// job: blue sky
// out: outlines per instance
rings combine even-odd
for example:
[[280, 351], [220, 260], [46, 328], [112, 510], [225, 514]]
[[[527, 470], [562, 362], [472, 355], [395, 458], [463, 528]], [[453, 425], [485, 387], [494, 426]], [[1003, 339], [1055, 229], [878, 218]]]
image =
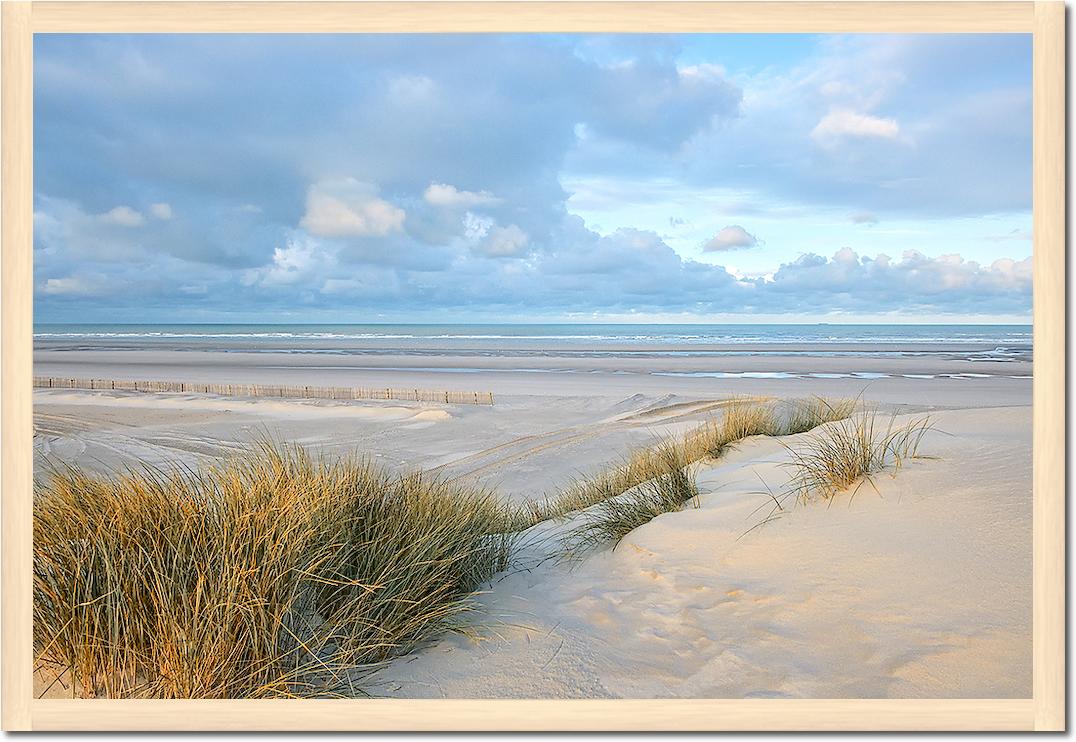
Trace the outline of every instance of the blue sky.
[[388, 35], [286, 35], [35, 36], [35, 322], [329, 321], [1029, 321], [1031, 304], [1031, 41], [1028, 35], [697, 35]]

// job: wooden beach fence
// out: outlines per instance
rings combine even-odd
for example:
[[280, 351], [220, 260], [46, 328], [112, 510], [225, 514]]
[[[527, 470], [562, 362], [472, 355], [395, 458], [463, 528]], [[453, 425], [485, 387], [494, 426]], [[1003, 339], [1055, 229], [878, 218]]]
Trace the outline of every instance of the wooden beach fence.
[[34, 388], [47, 388], [93, 390], [118, 390], [153, 393], [169, 392], [182, 393], [198, 393], [231, 396], [348, 400], [381, 400], [461, 404], [494, 405], [493, 392], [463, 391], [298, 385], [220, 384], [189, 382], [101, 379], [88, 379], [53, 377], [33, 377]]

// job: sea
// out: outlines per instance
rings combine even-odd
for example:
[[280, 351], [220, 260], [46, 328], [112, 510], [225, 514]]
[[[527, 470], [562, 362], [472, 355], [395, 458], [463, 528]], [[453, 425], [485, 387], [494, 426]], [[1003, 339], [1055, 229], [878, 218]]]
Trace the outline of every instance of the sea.
[[680, 356], [691, 357], [752, 355], [821, 356], [964, 354], [974, 360], [1031, 359], [1032, 327], [1027, 325], [795, 324], [37, 324], [34, 329], [35, 348], [62, 350], [123, 350], [138, 349], [363, 355], [544, 356], [583, 357], [624, 356]]
[[[303, 368], [320, 368], [311, 356], [325, 357], [325, 370], [475, 373], [492, 368], [519, 373], [588, 373], [613, 368], [624, 374], [643, 367], [649, 375], [727, 378], [886, 378], [892, 374], [884, 359], [920, 359], [916, 367], [929, 369], [904, 374], [909, 378], [935, 378], [935, 374], [964, 378], [989, 378], [995, 374], [1030, 379], [1027, 363], [1033, 360], [1031, 325], [849, 324], [37, 324], [34, 329], [35, 350], [47, 351], [55, 364], [70, 351], [195, 351], [223, 353], [304, 355]], [[810, 369], [794, 358], [846, 358], [844, 362]], [[266, 368], [284, 368], [292, 364], [266, 358]], [[974, 370], [966, 363], [957, 369], [948, 364], [974, 361]], [[610, 364], [608, 359], [619, 359], [633, 365]]]

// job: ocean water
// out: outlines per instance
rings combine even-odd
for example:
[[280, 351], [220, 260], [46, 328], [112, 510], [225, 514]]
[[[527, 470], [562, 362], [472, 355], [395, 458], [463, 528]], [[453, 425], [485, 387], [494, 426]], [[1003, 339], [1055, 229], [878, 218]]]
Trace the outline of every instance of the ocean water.
[[[145, 350], [264, 354], [258, 368], [269, 372], [294, 368], [330, 373], [409, 372], [468, 374], [492, 369], [521, 374], [603, 373], [727, 379], [851, 378], [871, 380], [891, 377], [975, 379], [1001, 375], [1026, 379], [1032, 357], [1032, 328], [1028, 325], [870, 325], [796, 324], [774, 325], [724, 324], [304, 324], [154, 324], [42, 324], [35, 326], [35, 350], [46, 350], [51, 363], [76, 362], [80, 350], [117, 351]], [[72, 375], [85, 373], [77, 366]]]
[[394, 347], [431, 345], [465, 348], [475, 344], [525, 347], [575, 346], [595, 348], [606, 346], [652, 346], [824, 345], [973, 345], [1030, 349], [1032, 338], [1031, 325], [761, 324], [280, 324], [39, 324], [34, 327], [35, 343], [77, 342], [97, 345], [122, 344], [212, 346], [260, 344], [286, 350], [289, 346], [326, 348], [391, 343]]

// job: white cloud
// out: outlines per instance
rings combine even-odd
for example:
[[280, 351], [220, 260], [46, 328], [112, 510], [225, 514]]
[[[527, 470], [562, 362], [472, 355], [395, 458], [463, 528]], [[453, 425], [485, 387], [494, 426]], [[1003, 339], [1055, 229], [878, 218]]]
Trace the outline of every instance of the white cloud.
[[716, 81], [725, 81], [727, 77], [727, 71], [723, 65], [708, 63], [703, 63], [695, 65], [688, 65], [677, 69], [678, 73], [681, 80], [691, 82], [699, 82], [706, 83]]
[[728, 225], [720, 230], [717, 234], [703, 245], [703, 250], [708, 252], [713, 251], [721, 251], [755, 247], [758, 243], [757, 238], [738, 225]]
[[473, 246], [478, 244], [489, 232], [493, 227], [495, 223], [493, 219], [489, 217], [476, 214], [467, 211], [462, 218], [464, 239]]
[[464, 190], [459, 190], [452, 185], [432, 182], [424, 192], [424, 199], [432, 205], [454, 208], [468, 208], [480, 206], [489, 206], [501, 203], [502, 199], [485, 190], [476, 192]]
[[982, 301], [1006, 302], [1023, 308], [1029, 299], [1032, 285], [1031, 257], [1023, 260], [1001, 259], [986, 266], [957, 254], [945, 254], [933, 258], [915, 250], [906, 250], [897, 261], [882, 253], [874, 257], [861, 255], [846, 247], [839, 250], [829, 259], [813, 254], [805, 254], [794, 262], [783, 264], [775, 274], [771, 289], [802, 301], [812, 296], [825, 297], [834, 310], [871, 307], [875, 309], [903, 308], [922, 305], [959, 311], [980, 310]]
[[406, 214], [404, 210], [379, 197], [377, 187], [351, 178], [323, 181], [310, 185], [307, 195], [306, 212], [299, 224], [312, 234], [325, 237], [380, 236], [401, 230]]
[[128, 206], [122, 205], [116, 207], [98, 217], [103, 221], [107, 223], [125, 227], [134, 227], [141, 226], [145, 220], [142, 214]]
[[878, 216], [870, 212], [857, 212], [850, 215], [849, 219], [853, 224], [873, 226], [879, 222]]
[[335, 252], [328, 250], [314, 239], [288, 241], [287, 246], [275, 248], [270, 265], [247, 271], [243, 279], [244, 285], [281, 286], [288, 286], [300, 284], [308, 284], [312, 281], [319, 280], [320, 276], [336, 265], [337, 261]]
[[163, 203], [155, 203], [150, 205], [150, 212], [155, 218], [163, 220], [170, 220], [173, 216], [173, 212], [170, 204], [161, 202]]
[[900, 133], [900, 127], [895, 119], [877, 117], [844, 109], [832, 110], [823, 117], [811, 132], [811, 137], [817, 142], [828, 145], [844, 138], [869, 138], [896, 139]]
[[436, 93], [436, 85], [430, 77], [421, 74], [417, 75], [404, 75], [394, 78], [389, 84], [389, 96], [391, 101], [399, 105], [407, 106], [428, 103]]
[[42, 294], [53, 296], [102, 296], [105, 292], [105, 287], [102, 281], [92, 280], [86, 277], [71, 276], [59, 278], [50, 278], [42, 284], [40, 290]]
[[514, 257], [524, 253], [529, 243], [529, 236], [515, 224], [504, 227], [495, 227], [489, 230], [482, 241], [474, 248], [479, 252], [491, 257]]

